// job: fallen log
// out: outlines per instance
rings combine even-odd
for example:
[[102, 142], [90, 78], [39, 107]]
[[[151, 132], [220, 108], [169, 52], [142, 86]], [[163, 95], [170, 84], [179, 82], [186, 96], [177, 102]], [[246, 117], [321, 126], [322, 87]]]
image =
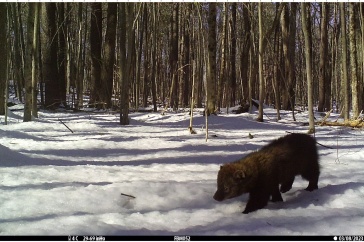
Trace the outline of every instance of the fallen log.
[[325, 126], [341, 126], [355, 128], [363, 128], [364, 126], [364, 120], [361, 118], [354, 120], [349, 120], [342, 122], [338, 122], [336, 121], [334, 122], [326, 121], [322, 123], [320, 122], [315, 123], [318, 125]]

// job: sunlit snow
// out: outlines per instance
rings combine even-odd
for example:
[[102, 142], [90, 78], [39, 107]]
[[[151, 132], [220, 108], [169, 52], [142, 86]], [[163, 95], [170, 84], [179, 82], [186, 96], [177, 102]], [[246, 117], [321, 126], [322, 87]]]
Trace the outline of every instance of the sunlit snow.
[[[303, 191], [308, 182], [297, 177], [290, 191], [282, 195], [284, 203], [270, 203], [265, 208], [249, 214], [242, 214], [249, 195], [217, 203], [212, 197], [216, 189], [216, 176], [221, 164], [236, 160], [261, 147], [271, 141], [290, 132], [307, 132], [307, 126], [301, 125], [308, 120], [305, 112], [296, 114], [298, 122], [293, 122], [290, 112], [282, 112], [282, 120], [277, 123], [275, 110], [266, 107], [265, 111], [270, 119], [262, 123], [255, 122], [256, 114], [223, 114], [209, 117], [210, 139], [205, 143], [204, 116], [195, 111], [194, 126], [197, 134], [191, 135], [187, 129], [190, 117], [188, 112], [168, 112], [164, 115], [157, 113], [130, 113], [131, 125], [120, 127], [118, 113], [81, 112], [77, 113], [40, 111], [38, 119], [27, 123], [22, 123], [22, 111], [10, 112], [8, 125], [4, 125], [4, 116], [0, 116], [0, 235], [63, 235], [76, 234], [99, 235], [310, 235], [358, 235], [363, 233], [364, 223], [364, 137], [363, 130], [316, 126], [316, 137], [318, 142], [333, 149], [319, 146], [321, 173], [318, 190], [311, 192]], [[71, 129], [72, 133], [59, 121], [61, 120]], [[120, 193], [128, 194], [136, 198], [125, 196]], [[249, 139], [249, 133], [253, 135], [254, 139]]]

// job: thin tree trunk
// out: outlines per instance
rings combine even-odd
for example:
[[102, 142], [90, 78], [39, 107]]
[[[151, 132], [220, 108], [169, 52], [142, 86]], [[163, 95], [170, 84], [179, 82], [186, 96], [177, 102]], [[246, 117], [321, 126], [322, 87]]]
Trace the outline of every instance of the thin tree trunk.
[[315, 133], [314, 119], [313, 106], [313, 91], [312, 68], [311, 55], [312, 47], [311, 32], [311, 28], [309, 20], [307, 16], [307, 9], [308, 7], [308, 12], [310, 12], [310, 3], [305, 3], [301, 2], [302, 22], [302, 28], [304, 36], [305, 50], [306, 73], [307, 77], [307, 81], [308, 103], [309, 123], [309, 127], [308, 134]]
[[259, 61], [259, 111], [257, 121], [262, 122], [263, 122], [263, 106], [264, 102], [265, 88], [263, 74], [263, 33], [262, 14], [262, 4], [258, 2], [258, 15], [259, 35], [259, 57], [258, 55]]
[[7, 9], [8, 3], [0, 3], [0, 57], [1, 55], [0, 62], [0, 115], [5, 115], [7, 107], [7, 92], [6, 88], [7, 84], [8, 61], [7, 58], [8, 54], [7, 41], [7, 25], [8, 21], [7, 14]]
[[121, 103], [120, 116], [120, 125], [129, 125], [129, 87], [131, 76], [132, 47], [133, 43], [133, 37], [134, 33], [133, 26], [134, 14], [133, 16], [134, 3], [120, 3], [120, 26], [121, 30], [120, 45], [120, 68], [121, 88], [120, 92], [121, 94], [120, 99]]
[[[65, 19], [64, 15], [65, 9], [65, 4], [67, 4], [63, 2], [61, 3], [56, 3], [57, 5], [57, 12], [58, 16], [57, 21], [57, 34], [59, 42], [57, 60], [59, 79], [59, 91], [60, 103], [65, 107], [67, 106], [66, 95], [67, 91], [66, 90], [66, 57], [67, 47], [66, 36]], [[57, 38], [54, 39], [57, 40]]]
[[31, 121], [32, 113], [32, 105], [33, 107], [32, 101], [33, 97], [32, 74], [32, 58], [33, 52], [34, 28], [34, 20], [36, 9], [36, 4], [38, 3], [29, 3], [29, 9], [27, 25], [28, 29], [27, 36], [27, 44], [28, 52], [26, 64], [26, 71], [25, 92], [25, 97], [24, 112], [23, 121], [26, 122]]
[[227, 20], [228, 16], [227, 3], [223, 3], [222, 15], [222, 28], [221, 33], [222, 33], [220, 46], [221, 52], [220, 57], [221, 55], [220, 62], [220, 72], [219, 79], [217, 85], [218, 86], [217, 91], [217, 98], [216, 102], [217, 104], [217, 108], [219, 109], [224, 105], [223, 102], [224, 89], [227, 76], [226, 70], [227, 46], [228, 39], [227, 38]]
[[39, 13], [40, 3], [35, 3], [34, 16], [34, 28], [33, 35], [32, 54], [32, 58], [31, 63], [32, 69], [32, 73], [31, 77], [32, 81], [32, 110], [31, 112], [33, 117], [38, 117], [37, 96], [37, 83], [39, 76], [38, 68], [39, 64], [38, 48], [39, 42], [39, 24], [40, 18]]
[[216, 23], [217, 7], [217, 3], [209, 3], [208, 24], [208, 31], [209, 29], [208, 38], [208, 67], [209, 65], [208, 72], [208, 76], [206, 82], [206, 98], [207, 102], [206, 111], [207, 116], [215, 112], [216, 100], [216, 93], [215, 89], [216, 81]]
[[339, 3], [340, 11], [341, 32], [342, 53], [342, 86], [341, 91], [342, 89], [343, 116], [345, 121], [349, 119], [349, 84], [348, 80], [347, 59], [347, 49], [346, 32], [346, 28], [345, 9], [344, 4], [345, 3], [341, 2]]
[[230, 106], [235, 106], [236, 96], [236, 44], [237, 46], [236, 37], [236, 21], [237, 3], [232, 3], [232, 10], [231, 31], [230, 30], [231, 37], [231, 49], [230, 62], [231, 66], [230, 71], [231, 71], [230, 80], [230, 98], [229, 103], [230, 101]]
[[82, 35], [83, 31], [86, 32], [86, 29], [84, 29], [83, 12], [83, 3], [79, 2], [78, 5], [78, 37], [77, 58], [77, 79], [76, 84], [77, 100], [75, 106], [76, 109], [79, 109], [83, 107], [83, 84], [84, 70], [85, 68], [83, 58], [83, 43], [85, 40]]
[[156, 19], [157, 9], [156, 11], [157, 4], [155, 3], [154, 2], [152, 7], [153, 15], [153, 40], [151, 55], [152, 66], [151, 73], [151, 81], [152, 95], [153, 111], [156, 112], [157, 112], [157, 104], [156, 85], [156, 72], [157, 60], [156, 51], [157, 47], [156, 38], [157, 34]]
[[178, 106], [178, 72], [177, 74], [178, 66], [178, 49], [179, 51], [178, 44], [179, 35], [178, 32], [178, 23], [179, 23], [178, 19], [179, 7], [179, 3], [173, 3], [172, 23], [172, 29], [171, 33], [172, 37], [171, 42], [172, 45], [170, 54], [171, 54], [170, 58], [171, 64], [171, 74], [172, 80], [171, 89], [172, 95], [170, 99], [170, 106], [172, 106], [175, 111], [177, 110]]

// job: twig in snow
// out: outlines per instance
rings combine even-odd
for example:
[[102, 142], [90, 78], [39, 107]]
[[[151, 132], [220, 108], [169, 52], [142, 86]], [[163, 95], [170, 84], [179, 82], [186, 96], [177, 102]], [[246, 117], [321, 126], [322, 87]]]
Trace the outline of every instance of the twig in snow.
[[62, 120], [58, 119], [67, 129], [73, 133], [74, 133]]
[[126, 196], [132, 198], [137, 198], [135, 197], [134, 196], [122, 193], [121, 194], [121, 195]]

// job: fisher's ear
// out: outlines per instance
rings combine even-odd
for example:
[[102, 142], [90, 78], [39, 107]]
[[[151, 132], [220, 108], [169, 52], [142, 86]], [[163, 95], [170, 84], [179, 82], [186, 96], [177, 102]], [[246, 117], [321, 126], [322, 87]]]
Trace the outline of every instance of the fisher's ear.
[[220, 168], [220, 170], [224, 167], [221, 165]]
[[246, 176], [244, 171], [242, 170], [238, 170], [234, 172], [234, 178], [238, 180], [242, 180], [245, 179]]

